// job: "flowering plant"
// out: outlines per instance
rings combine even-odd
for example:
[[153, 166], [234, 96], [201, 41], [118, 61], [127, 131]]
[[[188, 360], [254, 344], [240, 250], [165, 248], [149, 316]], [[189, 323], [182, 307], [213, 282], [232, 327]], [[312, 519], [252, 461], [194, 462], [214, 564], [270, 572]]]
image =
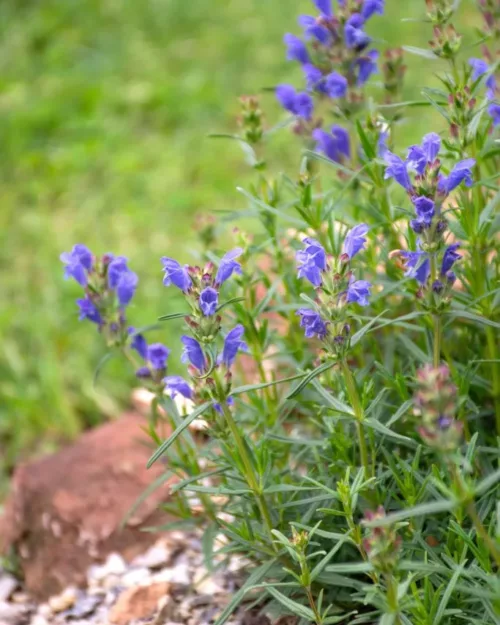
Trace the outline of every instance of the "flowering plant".
[[[279, 84], [273, 91], [297, 137], [298, 174], [281, 174], [265, 149], [271, 137], [258, 97], [243, 97], [239, 135], [225, 135], [241, 144], [255, 173], [255, 184], [243, 192], [258, 223], [250, 234], [235, 230], [235, 247], [223, 254], [213, 245], [199, 266], [184, 265], [169, 256], [161, 259], [166, 289], [179, 289], [185, 300], [184, 310], [169, 310], [161, 321], [184, 324], [181, 361], [187, 365], [185, 375], [168, 375], [169, 350], [129, 324], [127, 310], [139, 283], [124, 257], [95, 256], [82, 244], [61, 256], [66, 274], [85, 290], [78, 302], [80, 317], [95, 324], [110, 349], [123, 353], [153, 395], [150, 431], [154, 447], [149, 464], [167, 457], [169, 475], [179, 479], [171, 491], [178, 516], [187, 525], [203, 525], [208, 559], [238, 551], [246, 555], [248, 577], [216, 621], [221, 625], [247, 597], [270, 614], [294, 614], [305, 623], [395, 624], [498, 623], [500, 618], [499, 464], [500, 410], [500, 368], [498, 344], [500, 289], [498, 190], [497, 184], [499, 111], [496, 76], [500, 11], [495, 1], [480, 0], [482, 57], [462, 58], [461, 37], [451, 23], [458, 4], [447, 0], [426, 0], [422, 8], [432, 26], [430, 50], [410, 49], [439, 67], [442, 88], [423, 91], [425, 102], [401, 102], [405, 71], [403, 49], [379, 51], [365, 29], [370, 20], [383, 19], [384, 0], [314, 0], [314, 14], [299, 17], [299, 32], [284, 34], [286, 58], [300, 66], [297, 85]], [[443, 117], [418, 145], [396, 146], [395, 131], [416, 105], [431, 106]], [[382, 78], [380, 103], [369, 98], [366, 85], [378, 75]], [[195, 439], [189, 427], [203, 417], [203, 441]], [[162, 439], [160, 424], [170, 422], [171, 434]]]

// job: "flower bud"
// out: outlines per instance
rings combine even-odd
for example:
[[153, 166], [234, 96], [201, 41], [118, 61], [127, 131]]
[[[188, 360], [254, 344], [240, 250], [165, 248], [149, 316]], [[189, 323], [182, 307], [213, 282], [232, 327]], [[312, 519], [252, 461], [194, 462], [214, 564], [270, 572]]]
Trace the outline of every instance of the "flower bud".
[[[394, 526], [370, 528], [363, 541], [363, 545], [369, 560], [378, 572], [388, 573], [392, 572], [395, 568], [397, 564], [402, 541], [396, 532]], [[386, 515], [383, 507], [379, 507], [375, 512], [369, 511], [365, 513], [365, 520], [371, 522], [385, 517]]]

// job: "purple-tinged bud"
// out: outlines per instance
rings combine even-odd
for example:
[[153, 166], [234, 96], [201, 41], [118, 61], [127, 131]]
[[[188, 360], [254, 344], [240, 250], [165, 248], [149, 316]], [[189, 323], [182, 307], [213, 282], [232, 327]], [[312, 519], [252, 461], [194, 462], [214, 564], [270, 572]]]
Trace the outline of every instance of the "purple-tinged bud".
[[[391, 573], [397, 565], [402, 542], [394, 526], [385, 526], [379, 527], [375, 526], [369, 528], [363, 542], [363, 546], [369, 560], [377, 571], [384, 573]], [[381, 506], [374, 512], [368, 510], [365, 514], [365, 521], [374, 524], [378, 520], [384, 519], [386, 515], [384, 510]]]

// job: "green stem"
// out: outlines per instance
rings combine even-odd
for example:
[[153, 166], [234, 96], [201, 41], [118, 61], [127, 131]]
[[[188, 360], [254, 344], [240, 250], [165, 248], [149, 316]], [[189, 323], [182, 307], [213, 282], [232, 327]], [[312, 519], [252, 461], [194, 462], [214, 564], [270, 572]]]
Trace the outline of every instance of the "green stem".
[[386, 578], [387, 588], [387, 601], [391, 612], [395, 614], [394, 625], [401, 625], [401, 620], [399, 616], [398, 588], [397, 581], [392, 574], [387, 574]]
[[476, 530], [477, 535], [482, 539], [495, 563], [500, 570], [500, 548], [496, 542], [489, 535], [477, 511], [475, 503], [470, 497], [467, 487], [464, 483], [462, 477], [457, 469], [456, 465], [452, 462], [451, 465], [451, 472], [455, 482], [459, 495], [464, 502], [466, 511], [467, 511]]
[[[441, 359], [441, 338], [442, 334], [441, 319], [439, 313], [435, 313], [432, 315], [433, 331], [433, 365], [435, 368], [439, 367]], [[432, 291], [432, 286], [437, 279], [437, 272], [436, 255], [431, 253], [430, 260], [431, 282], [431, 304], [433, 296]]]
[[319, 613], [313, 596], [310, 587], [306, 587], [305, 589], [311, 609], [313, 612], [315, 616], [315, 621], [316, 625], [321, 625], [322, 621], [321, 615]]
[[225, 400], [221, 405], [226, 422], [232, 434], [240, 457], [244, 467], [246, 480], [248, 485], [254, 494], [255, 498], [267, 531], [271, 544], [275, 548], [274, 538], [272, 533], [273, 525], [267, 503], [263, 495], [253, 466], [236, 423]]
[[[492, 378], [493, 398], [495, 409], [496, 427], [497, 433], [500, 437], [500, 368], [497, 362], [491, 362], [492, 372]], [[492, 327], [487, 327], [486, 330], [488, 354], [489, 359], [496, 360], [498, 356], [497, 351], [496, 335]]]
[[356, 429], [358, 438], [361, 461], [365, 471], [365, 477], [372, 477], [372, 473], [369, 461], [363, 423], [364, 417], [364, 412], [354, 378], [348, 364], [345, 360], [341, 360], [341, 365], [350, 402], [351, 402], [355, 415], [356, 423]]

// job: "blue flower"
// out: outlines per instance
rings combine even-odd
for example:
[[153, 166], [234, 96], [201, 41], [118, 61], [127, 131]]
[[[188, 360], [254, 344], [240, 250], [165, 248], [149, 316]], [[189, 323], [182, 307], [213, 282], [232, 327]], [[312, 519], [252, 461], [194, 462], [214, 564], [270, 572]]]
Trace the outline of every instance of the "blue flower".
[[79, 320], [89, 319], [88, 320], [99, 325], [102, 323], [102, 318], [99, 311], [91, 300], [87, 297], [77, 300], [77, 304], [80, 310]]
[[166, 257], [162, 257], [163, 269], [165, 273], [163, 280], [163, 284], [166, 286], [174, 285], [184, 292], [186, 292], [191, 288], [192, 282], [186, 267], [181, 266], [176, 260]]
[[72, 277], [82, 286], [86, 286], [88, 273], [92, 270], [93, 264], [93, 256], [89, 249], [84, 244], [76, 244], [69, 253], [65, 252], [60, 255], [60, 259], [65, 265], [65, 270], [64, 275], [65, 279]]
[[307, 88], [310, 91], [315, 91], [326, 94], [327, 90], [325, 82], [325, 77], [320, 69], [310, 63], [307, 63], [302, 66], [306, 80]]
[[440, 192], [449, 194], [463, 182], [468, 187], [472, 186], [473, 182], [472, 175], [472, 169], [476, 163], [475, 159], [470, 158], [461, 161], [454, 166], [448, 177], [443, 176], [439, 181], [438, 187]]
[[455, 251], [461, 246], [458, 242], [447, 247], [444, 253], [442, 261], [441, 271], [441, 275], [445, 276], [449, 273], [453, 266], [455, 262], [461, 258], [461, 255]]
[[150, 344], [147, 350], [147, 360], [151, 365], [154, 370], [160, 371], [166, 369], [167, 361], [168, 357], [170, 353], [170, 350], [160, 343]]
[[287, 32], [284, 37], [284, 42], [287, 47], [287, 60], [297, 61], [303, 64], [309, 63], [309, 54], [306, 46], [302, 40], [294, 35]]
[[313, 0], [313, 2], [316, 7], [321, 13], [323, 17], [329, 18], [333, 17], [332, 3], [331, 0]]
[[384, 0], [365, 0], [362, 9], [361, 14], [364, 20], [368, 20], [370, 17], [376, 13], [383, 15], [384, 11]]
[[221, 285], [233, 275], [233, 273], [240, 275], [242, 274], [241, 265], [235, 260], [243, 254], [243, 248], [235, 248], [235, 249], [225, 254], [221, 260], [219, 266], [215, 280], [216, 285]]
[[363, 56], [356, 59], [354, 66], [355, 72], [357, 77], [356, 82], [357, 86], [361, 87], [368, 81], [372, 74], [377, 72], [377, 61], [380, 53], [376, 50], [370, 50]]
[[368, 226], [365, 224], [359, 224], [350, 230], [347, 234], [345, 238], [344, 245], [344, 253], [351, 259], [360, 251], [363, 249], [367, 240], [365, 236], [368, 231]]
[[181, 358], [182, 362], [189, 362], [201, 372], [205, 370], [206, 366], [206, 359], [201, 346], [198, 341], [191, 337], [185, 335], [180, 338], [184, 346], [184, 350]]
[[389, 131], [381, 131], [377, 143], [377, 154], [380, 158], [384, 159], [386, 154], [388, 151], [387, 143], [389, 138]]
[[[469, 58], [469, 64], [473, 70], [472, 77], [473, 81], [475, 81], [490, 71], [490, 67], [485, 60], [478, 58]], [[492, 73], [486, 80], [486, 85], [488, 89], [488, 94], [487, 94], [490, 99], [494, 98], [495, 91], [496, 87], [496, 82], [495, 77]]]
[[200, 309], [205, 316], [210, 316], [214, 315], [217, 309], [218, 305], [218, 293], [214, 288], [208, 287], [201, 292], [199, 300]]
[[346, 78], [337, 72], [333, 72], [325, 77], [325, 90], [328, 95], [332, 98], [341, 98], [346, 96], [348, 86], [348, 82]]
[[121, 278], [124, 274], [130, 271], [127, 264], [127, 258], [119, 256], [112, 259], [108, 266], [107, 273], [108, 281], [108, 285], [110, 289], [116, 289]]
[[430, 199], [424, 196], [420, 197], [413, 198], [413, 204], [414, 204], [417, 216], [419, 222], [425, 226], [429, 226], [431, 223], [435, 213], [435, 203]]
[[145, 361], [147, 357], [148, 346], [145, 337], [141, 334], [137, 334], [134, 327], [129, 327], [128, 332], [131, 337], [130, 347], [136, 351]]
[[305, 334], [306, 338], [313, 338], [317, 336], [320, 339], [324, 339], [327, 334], [327, 326], [321, 317], [319, 313], [314, 310], [305, 308], [298, 309], [296, 314], [301, 317], [300, 326], [305, 329]]
[[[226, 398], [225, 402], [227, 406], [231, 407], [233, 406], [235, 402], [233, 397], [230, 396]], [[216, 402], [213, 406], [213, 407], [219, 414], [223, 414], [223, 410], [221, 404]]]
[[192, 399], [193, 395], [193, 391], [187, 382], [180, 376], [177, 376], [168, 376], [164, 378], [165, 388], [169, 391], [172, 398], [174, 398], [179, 394], [188, 399]]
[[326, 270], [326, 253], [322, 245], [314, 239], [306, 238], [304, 241], [305, 249], [297, 251], [296, 255], [296, 259], [298, 263], [298, 277], [307, 279], [313, 286], [318, 287], [322, 285], [322, 277], [321, 273]]
[[500, 104], [493, 103], [491, 104], [490, 104], [488, 108], [488, 112], [492, 119], [494, 127], [500, 125]]
[[321, 44], [326, 45], [331, 41], [331, 34], [327, 27], [323, 26], [317, 18], [306, 15], [301, 15], [298, 20], [299, 25], [304, 29], [305, 36], [309, 39], [313, 38], [320, 42]]
[[347, 303], [357, 303], [362, 306], [368, 306], [369, 304], [370, 290], [372, 286], [368, 281], [362, 280], [353, 280], [349, 285], [347, 291]]
[[239, 324], [229, 332], [225, 338], [221, 360], [229, 370], [235, 359], [239, 350], [246, 351], [248, 348], [247, 344], [242, 339], [244, 332], [244, 327], [240, 324]]
[[331, 129], [331, 134], [321, 129], [316, 129], [312, 132], [312, 136], [316, 143], [316, 150], [324, 154], [333, 161], [340, 163], [342, 162], [344, 158], [350, 159], [350, 141], [348, 133], [344, 128], [334, 125]]
[[138, 276], [133, 272], [127, 269], [127, 272], [123, 273], [119, 276], [116, 288], [116, 292], [119, 303], [122, 308], [128, 305], [133, 297], [138, 284]]
[[408, 173], [406, 163], [401, 158], [389, 151], [385, 153], [384, 159], [388, 166], [386, 169], [384, 178], [387, 179], [392, 178], [406, 190], [412, 190], [412, 185]]
[[310, 95], [305, 92], [297, 92], [291, 85], [283, 84], [276, 87], [276, 97], [280, 104], [288, 111], [293, 114], [306, 120], [311, 120], [314, 109], [314, 103]]
[[416, 171], [420, 175], [424, 174], [427, 166], [434, 163], [438, 155], [441, 145], [441, 139], [439, 135], [435, 133], [430, 133], [424, 136], [421, 146], [416, 145], [409, 147], [406, 163], [408, 167]]
[[345, 40], [347, 48], [353, 48], [359, 51], [367, 47], [371, 41], [371, 39], [362, 29], [364, 22], [363, 17], [358, 13], [354, 13], [347, 21], [345, 25]]
[[415, 252], [411, 251], [402, 251], [401, 254], [406, 262], [406, 271], [405, 275], [416, 279], [420, 284], [424, 285], [426, 284], [430, 274], [430, 260], [428, 255], [426, 252], [418, 251]]

